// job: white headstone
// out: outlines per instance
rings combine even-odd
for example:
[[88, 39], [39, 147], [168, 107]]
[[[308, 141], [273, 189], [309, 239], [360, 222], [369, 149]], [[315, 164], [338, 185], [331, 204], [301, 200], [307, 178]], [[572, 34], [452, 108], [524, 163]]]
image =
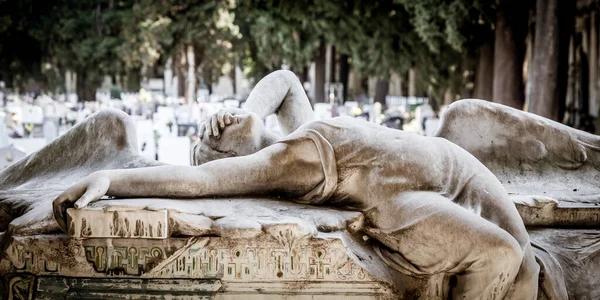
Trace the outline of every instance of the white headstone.
[[41, 107], [32, 105], [26, 105], [22, 107], [21, 123], [26, 124], [42, 124], [44, 119], [44, 115], [43, 110]]
[[137, 139], [138, 147], [138, 151], [145, 157], [151, 159], [155, 159], [156, 153], [156, 147], [154, 133], [153, 124], [151, 120], [137, 120], [135, 124], [136, 124]]
[[224, 100], [223, 103], [224, 107], [228, 107], [239, 108], [240, 106], [240, 101], [238, 100]]
[[219, 102], [215, 103], [200, 103], [201, 112], [201, 120], [199, 121], [203, 121], [210, 116], [217, 112], [224, 107], [223, 103]]
[[209, 102], [210, 97], [210, 93], [208, 89], [199, 89], [197, 92], [197, 102], [203, 103], [204, 102]]
[[49, 103], [51, 104], [46, 104], [44, 107], [44, 116], [47, 117], [51, 117], [55, 115], [56, 113], [56, 107], [54, 103]]
[[161, 137], [168, 136], [177, 136], [177, 128], [175, 116], [175, 110], [171, 107], [159, 106], [156, 113], [153, 116], [154, 123], [154, 127], [158, 133]]
[[0, 148], [3, 148], [8, 146], [9, 144], [9, 140], [8, 131], [6, 127], [6, 115], [4, 112], [0, 112]]
[[175, 116], [176, 118], [175, 110], [173, 107], [161, 106], [159, 106], [156, 113], [157, 119], [156, 121], [163, 122], [169, 122], [167, 121], [175, 122]]
[[317, 120], [323, 119], [327, 119], [332, 117], [332, 105], [328, 103], [315, 103], [314, 107], [315, 115]]
[[417, 107], [416, 106], [415, 113], [415, 117], [417, 124], [421, 125], [421, 130], [420, 130], [424, 135], [425, 133], [423, 129], [423, 128], [425, 120], [430, 119], [435, 117], [435, 113], [432, 108], [429, 104], [424, 104]]
[[175, 111], [176, 119], [178, 124], [187, 124], [191, 122], [191, 109], [189, 105], [183, 105], [178, 107]]
[[13, 163], [16, 162], [26, 156], [26, 153], [19, 149], [18, 149], [11, 145], [11, 146], [0, 148], [0, 170], [1, 170], [7, 167]]
[[178, 137], [167, 136], [161, 137], [158, 141], [158, 160], [165, 163], [169, 164], [178, 165], [190, 165], [190, 150], [191, 142], [188, 137]]
[[43, 134], [46, 141], [48, 143], [54, 139], [58, 136], [58, 128], [53, 120], [46, 120], [43, 125]]
[[13, 139], [13, 145], [21, 150], [23, 150], [26, 154], [30, 154], [43, 148], [47, 143], [45, 138], [20, 138], [16, 139]]
[[432, 119], [427, 119], [425, 122], [425, 135], [428, 136], [434, 136], [434, 135], [437, 130], [439, 126], [440, 120], [437, 118], [430, 118]]

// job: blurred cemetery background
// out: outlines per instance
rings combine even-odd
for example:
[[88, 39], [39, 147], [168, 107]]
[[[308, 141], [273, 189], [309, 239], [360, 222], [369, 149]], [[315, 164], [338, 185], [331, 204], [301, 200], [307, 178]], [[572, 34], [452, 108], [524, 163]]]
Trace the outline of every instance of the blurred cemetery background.
[[[598, 0], [524, 0], [440, 0], [324, 1], [193, 0], [131, 1], [0, 0], [0, 169], [39, 149], [91, 114], [103, 108], [120, 109], [133, 116], [137, 129], [139, 151], [148, 157], [172, 164], [189, 165], [189, 147], [197, 137], [199, 125], [206, 117], [224, 107], [241, 107], [256, 81], [273, 70], [287, 69], [296, 73], [303, 84], [319, 119], [344, 115], [424, 135], [433, 135], [437, 127], [439, 113], [453, 101], [464, 98], [479, 98], [526, 110], [595, 134], [600, 128], [597, 123], [600, 106], [598, 76]], [[276, 129], [276, 119], [265, 120], [267, 126]]]

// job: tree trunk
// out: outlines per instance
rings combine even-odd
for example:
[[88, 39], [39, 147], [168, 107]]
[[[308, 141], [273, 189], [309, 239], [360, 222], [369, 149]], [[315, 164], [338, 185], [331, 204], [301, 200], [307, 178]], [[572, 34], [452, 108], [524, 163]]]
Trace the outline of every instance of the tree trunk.
[[326, 56], [326, 45], [324, 41], [321, 41], [315, 59], [315, 80], [314, 93], [315, 97], [314, 101], [317, 103], [324, 102], [325, 100], [325, 91]]
[[494, 67], [494, 41], [492, 37], [480, 47], [477, 57], [477, 62], [475, 78], [475, 85], [473, 95], [474, 98], [493, 101], [493, 79]]
[[454, 94], [451, 89], [450, 90], [449, 88], [445, 90], [443, 94], [443, 105], [445, 106], [449, 106], [454, 100]]
[[85, 92], [84, 92], [86, 84], [85, 83], [87, 75], [86, 71], [80, 70], [79, 70], [75, 73], [77, 74], [76, 83], [76, 93], [78, 100], [78, 102], [84, 102], [85, 100]]
[[416, 72], [414, 68], [412, 68], [409, 70], [408, 77], [408, 95], [409, 97], [413, 97], [416, 96]]
[[328, 82], [337, 82], [336, 79], [336, 50], [335, 46], [332, 45], [330, 48], [330, 57], [329, 64], [330, 62], [329, 68], [330, 72], [329, 75], [330, 77]]
[[567, 22], [569, 1], [553, 0], [537, 0], [534, 48], [533, 52], [532, 71], [530, 80], [531, 88], [530, 101], [528, 111], [556, 121], [561, 120], [560, 111], [560, 103], [564, 101], [566, 94], [566, 81], [568, 73], [568, 38], [571, 34], [572, 22]]
[[89, 78], [88, 73], [84, 70], [80, 70], [77, 74], [77, 83], [76, 81], [77, 89], [78, 102], [91, 101], [95, 101], [95, 91], [96, 87], [91, 84]]
[[231, 71], [230, 72], [230, 76], [232, 83], [232, 90], [234, 95], [238, 94], [237, 93], [237, 84], [236, 71], [237, 65], [235, 61], [236, 60], [234, 60]]
[[303, 66], [302, 68], [302, 72], [299, 75], [301, 83], [303, 84], [308, 81], [309, 81], [309, 76], [308, 71], [309, 73], [309, 68], [307, 66]]
[[178, 49], [175, 54], [174, 59], [174, 69], [177, 80], [177, 97], [185, 97], [185, 76], [184, 71], [185, 65], [184, 60], [185, 62], [185, 56], [182, 56], [182, 52]]
[[348, 96], [348, 91], [349, 71], [350, 67], [349, 60], [349, 56], [344, 54], [342, 54], [341, 56], [340, 54], [339, 76], [339, 81], [342, 83], [343, 87], [343, 96], [344, 102], [348, 101], [347, 94]]
[[139, 92], [140, 88], [141, 76], [141, 70], [139, 67], [128, 72], [126, 76], [127, 78], [127, 90], [130, 92]]
[[502, 104], [510, 106], [522, 110], [525, 100], [523, 78], [523, 64], [525, 53], [525, 39], [527, 31], [528, 9], [520, 4], [516, 4], [509, 0], [505, 0], [500, 5], [498, 10], [495, 33], [494, 66], [493, 101]]
[[194, 46], [188, 45], [186, 49], [187, 60], [188, 64], [187, 84], [186, 101], [189, 104], [193, 103], [195, 99], [196, 77], [195, 59]]
[[559, 1], [560, 5], [558, 22], [559, 20], [559, 47], [558, 78], [559, 95], [558, 110], [558, 121], [563, 120], [566, 109], [566, 100], [568, 91], [569, 77], [569, 59], [570, 43], [571, 37], [574, 31], [575, 15], [575, 3], [570, 1]]
[[207, 88], [209, 92], [209, 94], [212, 94], [213, 92], [213, 70], [212, 68], [208, 68], [204, 74], [206, 74], [205, 79], [205, 83]]
[[388, 80], [380, 79], [378, 79], [376, 85], [376, 89], [375, 93], [374, 102], [376, 102], [381, 103], [382, 107], [386, 107], [386, 97], [388, 93], [389, 85], [389, 84]]

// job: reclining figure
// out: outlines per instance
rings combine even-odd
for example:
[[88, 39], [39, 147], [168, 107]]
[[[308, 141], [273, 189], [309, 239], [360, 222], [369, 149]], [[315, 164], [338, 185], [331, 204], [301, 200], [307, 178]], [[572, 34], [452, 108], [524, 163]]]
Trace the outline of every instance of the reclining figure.
[[[54, 215], [61, 228], [66, 231], [65, 212], [68, 207], [82, 208], [106, 195], [117, 197], [155, 197], [188, 198], [238, 196], [282, 196], [304, 203], [333, 206], [363, 212], [366, 221], [353, 227], [376, 241], [375, 248], [381, 259], [393, 269], [411, 276], [424, 276], [443, 273], [456, 277], [450, 292], [452, 299], [537, 299], [539, 267], [534, 257], [527, 231], [515, 207], [501, 183], [481, 162], [465, 150], [446, 139], [420, 136], [345, 117], [316, 121], [309, 101], [296, 76], [289, 71], [276, 71], [262, 79], [251, 93], [244, 109], [223, 109], [200, 127], [200, 136], [192, 151], [193, 166], [163, 166], [97, 171], [86, 177], [63, 192], [53, 203]], [[262, 119], [273, 113], [277, 115], [283, 137], [264, 128]]]

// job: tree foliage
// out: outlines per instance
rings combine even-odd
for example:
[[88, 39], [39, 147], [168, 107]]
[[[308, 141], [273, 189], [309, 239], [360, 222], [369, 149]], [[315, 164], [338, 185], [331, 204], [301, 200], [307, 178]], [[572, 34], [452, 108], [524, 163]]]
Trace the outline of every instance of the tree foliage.
[[304, 68], [313, 60], [320, 43], [328, 43], [336, 46], [337, 53], [349, 56], [353, 70], [362, 76], [388, 77], [394, 72], [402, 74], [411, 68], [418, 68], [423, 90], [440, 91], [450, 88], [457, 91], [465, 84], [465, 78], [471, 72], [464, 61], [493, 31], [495, 1], [487, 0], [386, 0], [376, 1], [354, 0], [347, 1], [317, 0], [284, 1], [280, 0], [139, 0], [120, 0], [75, 1], [57, 0], [37, 1], [29, 0], [0, 2], [0, 37], [4, 41], [0, 47], [0, 76], [14, 80], [33, 76], [58, 77], [67, 70], [73, 70], [79, 74], [85, 74], [85, 85], [95, 87], [105, 75], [126, 77], [157, 65], [162, 66], [170, 58], [174, 58], [174, 64], [179, 71], [186, 72], [185, 48], [192, 45], [196, 55], [196, 68], [206, 81], [211, 82], [224, 72], [228, 72], [236, 61], [244, 65], [256, 77], [285, 65], [297, 70]]

